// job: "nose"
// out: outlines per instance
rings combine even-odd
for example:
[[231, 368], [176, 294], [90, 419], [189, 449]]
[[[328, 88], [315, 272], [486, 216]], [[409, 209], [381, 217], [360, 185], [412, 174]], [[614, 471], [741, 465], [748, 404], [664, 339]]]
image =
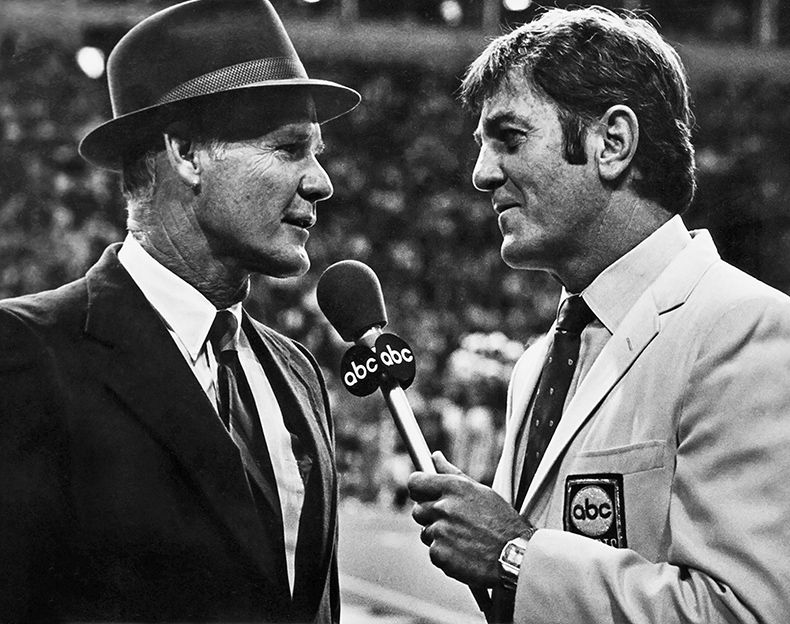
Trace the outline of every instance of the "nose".
[[489, 147], [484, 143], [480, 148], [473, 172], [472, 179], [474, 187], [478, 190], [486, 192], [490, 192], [501, 186], [505, 183], [506, 177], [499, 163], [498, 159]]
[[301, 196], [311, 202], [316, 202], [328, 199], [332, 196], [334, 190], [328, 174], [315, 157], [316, 156], [312, 156], [310, 165], [302, 178], [299, 189]]

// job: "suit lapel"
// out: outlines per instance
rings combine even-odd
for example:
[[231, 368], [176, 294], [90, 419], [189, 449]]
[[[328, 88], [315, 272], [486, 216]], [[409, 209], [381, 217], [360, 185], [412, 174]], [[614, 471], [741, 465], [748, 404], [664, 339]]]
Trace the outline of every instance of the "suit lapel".
[[316, 383], [308, 381], [316, 376], [307, 359], [291, 354], [270, 330], [245, 314], [244, 328], [275, 392], [288, 429], [299, 437], [304, 448], [308, 450], [312, 460], [308, 478], [298, 534], [296, 558], [296, 573], [294, 589], [294, 612], [309, 619], [316, 609], [324, 590], [324, 581], [331, 561], [336, 521], [336, 508], [335, 503], [336, 479], [331, 435], [322, 397]]
[[646, 290], [627, 314], [592, 365], [568, 405], [547, 448], [522, 504], [521, 513], [527, 513], [536, 499], [537, 494], [555, 464], [561, 460], [567, 447], [578, 432], [593, 414], [599, 405], [662, 329], [661, 315], [683, 304], [705, 272], [719, 257], [709, 235], [705, 231], [694, 234], [693, 239], [659, 276], [652, 286]]
[[643, 295], [629, 313], [615, 334], [610, 338], [578, 388], [568, 405], [560, 420], [528, 489], [522, 508], [522, 514], [526, 511], [552, 467], [562, 455], [567, 446], [598, 405], [658, 333], [659, 329], [658, 315], [649, 292]]
[[158, 442], [179, 461], [218, 519], [242, 546], [244, 551], [273, 586], [282, 589], [283, 578], [274, 572], [275, 552], [251, 500], [240, 455], [209, 401], [162, 322], [118, 260], [116, 246], [107, 250], [100, 261], [87, 274], [89, 303], [85, 332], [97, 341], [97, 357], [91, 360], [96, 376], [104, 381]]
[[515, 459], [521, 432], [527, 409], [539, 378], [543, 361], [545, 360], [550, 341], [548, 337], [553, 331], [553, 327], [548, 335], [542, 337], [527, 350], [519, 361], [513, 375], [508, 394], [507, 412], [510, 416], [510, 420], [507, 425], [503, 448], [492, 486], [495, 491], [506, 500], [512, 503], [514, 499], [514, 473]]

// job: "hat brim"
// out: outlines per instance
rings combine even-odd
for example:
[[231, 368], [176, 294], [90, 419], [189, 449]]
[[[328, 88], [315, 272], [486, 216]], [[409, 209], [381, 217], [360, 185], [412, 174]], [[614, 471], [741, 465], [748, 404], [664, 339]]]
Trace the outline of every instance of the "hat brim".
[[101, 168], [117, 171], [122, 169], [124, 158], [140, 152], [142, 147], [149, 144], [153, 138], [162, 131], [167, 124], [175, 120], [178, 111], [190, 102], [200, 98], [207, 98], [230, 91], [267, 90], [307, 90], [314, 101], [318, 123], [325, 123], [352, 111], [361, 102], [361, 95], [353, 89], [330, 81], [306, 78], [273, 80], [225, 89], [216, 93], [200, 95], [142, 109], [117, 117], [98, 126], [85, 136], [79, 146], [79, 154], [89, 162]]

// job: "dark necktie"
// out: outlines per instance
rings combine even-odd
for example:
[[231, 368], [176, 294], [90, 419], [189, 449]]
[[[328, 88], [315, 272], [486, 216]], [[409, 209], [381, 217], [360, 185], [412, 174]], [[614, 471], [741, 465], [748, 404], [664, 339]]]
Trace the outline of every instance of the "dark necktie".
[[[514, 507], [520, 509], [530, 483], [560, 419], [579, 355], [581, 331], [595, 316], [580, 296], [572, 295], [565, 300], [560, 307], [552, 343], [545, 359], [533, 404], [532, 417], [523, 468]], [[511, 623], [513, 619], [514, 599], [515, 593], [511, 590], [495, 587], [492, 595], [493, 610], [489, 621], [493, 623]]]
[[578, 360], [580, 347], [580, 335], [585, 326], [595, 318], [594, 314], [579, 295], [572, 295], [565, 300], [560, 307], [552, 343], [545, 360], [534, 401], [530, 426], [527, 439], [527, 448], [522, 473], [514, 506], [519, 510], [528, 488], [559, 421]]
[[270, 508], [265, 502], [263, 492], [273, 492], [276, 497], [275, 479], [268, 449], [250, 387], [241, 367], [238, 356], [238, 321], [234, 314], [228, 310], [219, 310], [208, 334], [218, 365], [217, 399], [219, 415], [237, 446], [250, 481], [251, 490], [259, 512], [267, 527], [273, 520]]

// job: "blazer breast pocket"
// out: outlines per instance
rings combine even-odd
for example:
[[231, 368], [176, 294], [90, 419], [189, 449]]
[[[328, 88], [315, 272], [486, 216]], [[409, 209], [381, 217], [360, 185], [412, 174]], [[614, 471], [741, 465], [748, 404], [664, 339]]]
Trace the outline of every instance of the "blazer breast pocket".
[[668, 518], [672, 468], [668, 455], [666, 442], [662, 440], [648, 440], [632, 444], [601, 449], [588, 449], [577, 452], [573, 460], [566, 465], [561, 483], [563, 507], [562, 512], [564, 530], [596, 539], [614, 547], [631, 548], [653, 561], [663, 560], [668, 542]]
[[602, 470], [625, 475], [660, 468], [664, 466], [666, 459], [666, 443], [662, 440], [648, 440], [632, 444], [602, 449], [590, 449], [579, 451], [572, 463], [572, 470]]

